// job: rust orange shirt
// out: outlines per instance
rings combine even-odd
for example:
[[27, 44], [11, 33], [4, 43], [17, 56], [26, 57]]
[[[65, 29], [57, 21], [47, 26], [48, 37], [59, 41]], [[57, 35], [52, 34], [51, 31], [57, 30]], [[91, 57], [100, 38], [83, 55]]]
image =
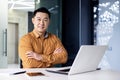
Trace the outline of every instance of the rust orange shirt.
[[[41, 68], [50, 67], [56, 64], [64, 63], [66, 62], [68, 57], [67, 56], [67, 52], [63, 46], [61, 42], [54, 34], [48, 33], [45, 34], [44, 37], [40, 37], [33, 29], [33, 31], [24, 36], [20, 39], [19, 46], [19, 54], [20, 58], [22, 61], [23, 68]], [[41, 55], [42, 56], [42, 60], [39, 61], [34, 59], [27, 58], [25, 53], [28, 51], [32, 51]], [[56, 50], [54, 49], [60, 48], [62, 47], [63, 51], [60, 53], [54, 54], [52, 53]]]

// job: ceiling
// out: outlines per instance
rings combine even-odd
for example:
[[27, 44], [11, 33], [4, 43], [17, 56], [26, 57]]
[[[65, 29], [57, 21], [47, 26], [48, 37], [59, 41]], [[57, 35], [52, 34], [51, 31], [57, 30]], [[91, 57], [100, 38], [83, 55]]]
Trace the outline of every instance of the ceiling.
[[[18, 10], [27, 11], [34, 11], [35, 7], [35, 3], [34, 0], [8, 0], [8, 9]], [[38, 3], [40, 3], [40, 0], [37, 0]]]

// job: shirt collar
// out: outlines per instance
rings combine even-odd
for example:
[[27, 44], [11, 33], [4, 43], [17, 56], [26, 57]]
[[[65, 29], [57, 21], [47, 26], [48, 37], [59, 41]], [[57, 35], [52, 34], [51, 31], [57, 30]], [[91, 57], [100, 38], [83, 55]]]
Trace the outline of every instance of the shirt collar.
[[[36, 38], [40, 38], [40, 36], [34, 29], [33, 32]], [[47, 31], [46, 31], [44, 35], [44, 38], [48, 38], [49, 35]]]

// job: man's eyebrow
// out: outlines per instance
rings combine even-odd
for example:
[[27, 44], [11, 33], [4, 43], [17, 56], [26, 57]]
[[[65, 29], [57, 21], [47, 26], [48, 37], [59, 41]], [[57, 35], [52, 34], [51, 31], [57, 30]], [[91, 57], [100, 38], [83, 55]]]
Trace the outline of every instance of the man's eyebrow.
[[43, 19], [50, 19], [47, 17], [45, 18]]
[[[47, 17], [43, 18], [46, 19], [50, 19]], [[38, 18], [42, 18], [40, 17], [35, 17]]]
[[35, 18], [39, 18], [41, 17], [37, 17]]

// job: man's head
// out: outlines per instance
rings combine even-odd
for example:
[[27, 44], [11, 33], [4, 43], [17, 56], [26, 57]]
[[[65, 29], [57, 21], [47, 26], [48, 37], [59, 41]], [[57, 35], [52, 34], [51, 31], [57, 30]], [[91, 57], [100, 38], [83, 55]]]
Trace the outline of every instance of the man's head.
[[42, 8], [38, 8], [38, 9], [34, 11], [32, 21], [34, 25], [34, 30], [40, 33], [44, 33], [48, 27], [50, 22], [50, 12], [48, 11], [49, 10], [44, 7], [40, 7]]
[[33, 14], [33, 17], [35, 17], [37, 12], [42, 12], [48, 14], [49, 18], [51, 17], [51, 13], [49, 12], [47, 8], [43, 7], [36, 9]]

